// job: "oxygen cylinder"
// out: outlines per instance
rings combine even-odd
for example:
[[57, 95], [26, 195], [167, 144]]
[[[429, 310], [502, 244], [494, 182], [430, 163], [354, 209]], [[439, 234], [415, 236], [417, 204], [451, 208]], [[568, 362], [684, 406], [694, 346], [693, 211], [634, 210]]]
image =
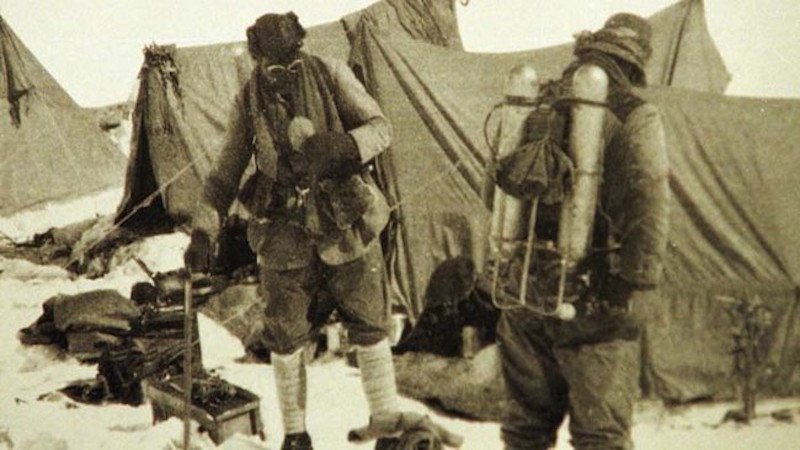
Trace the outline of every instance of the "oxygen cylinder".
[[[604, 106], [577, 102], [571, 108], [572, 119], [569, 136], [569, 155], [573, 162], [575, 168], [572, 180], [572, 187], [562, 206], [559, 225], [558, 242], [558, 249], [562, 257], [564, 269], [569, 273], [587, 254], [591, 241], [598, 198], [599, 183], [601, 179], [602, 162], [604, 146], [603, 137], [603, 125], [606, 112]], [[578, 68], [574, 74], [572, 82], [573, 96], [578, 99], [602, 104], [607, 100], [609, 79], [604, 70], [594, 64], [585, 64]]]
[[[533, 103], [539, 92], [538, 76], [534, 68], [526, 64], [514, 67], [509, 73], [505, 86], [505, 102], [501, 109], [501, 120], [497, 156], [497, 161], [513, 152], [522, 142], [526, 120], [534, 108]], [[495, 260], [513, 250], [515, 242], [525, 240], [528, 201], [515, 198], [496, 188], [494, 192], [490, 232], [490, 254]]]

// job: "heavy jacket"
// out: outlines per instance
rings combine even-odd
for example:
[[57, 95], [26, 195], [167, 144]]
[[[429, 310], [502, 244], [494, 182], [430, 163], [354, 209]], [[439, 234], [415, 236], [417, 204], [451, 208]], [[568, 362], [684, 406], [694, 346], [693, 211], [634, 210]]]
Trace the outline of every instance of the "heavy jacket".
[[631, 110], [619, 114], [619, 105], [611, 104], [616, 119], [607, 134], [600, 202], [599, 226], [606, 229], [606, 238], [610, 244], [619, 246], [618, 251], [610, 254], [608, 264], [609, 275], [617, 276], [639, 288], [654, 288], [660, 281], [663, 274], [663, 262], [668, 242], [669, 214], [668, 158], [663, 125], [658, 109], [651, 104], [643, 102]]
[[[265, 101], [261, 104], [262, 89], [257, 68], [236, 99], [224, 144], [207, 179], [198, 214], [193, 225], [215, 235], [218, 228], [216, 214], [225, 215], [237, 194], [253, 216], [248, 237], [252, 247], [272, 270], [283, 270], [306, 267], [315, 251], [327, 264], [341, 264], [359, 258], [376, 238], [388, 219], [388, 205], [366, 170], [362, 176], [373, 198], [368, 211], [347, 230], [331, 227], [321, 210], [330, 207], [318, 183], [308, 186], [311, 193], [300, 202], [295, 194], [301, 190], [285, 156], [291, 150], [286, 135], [286, 119], [301, 115], [310, 119], [316, 131], [347, 132], [355, 141], [361, 161], [365, 165], [387, 148], [391, 139], [391, 127], [378, 105], [343, 62], [301, 54], [303, 64], [299, 66], [296, 86], [290, 103]], [[256, 172], [240, 190], [241, 178], [252, 158], [255, 162]]]
[[619, 277], [634, 287], [624, 298], [619, 298], [622, 291], [600, 293], [601, 299], [615, 303], [622, 301], [632, 303], [631, 313], [582, 315], [571, 321], [542, 317], [524, 308], [503, 310], [497, 332], [503, 375], [510, 399], [501, 431], [507, 449], [528, 449], [549, 448], [555, 445], [557, 432], [566, 413], [570, 413], [570, 432], [575, 448], [631, 448], [630, 431], [634, 403], [637, 396], [638, 364], [641, 354], [637, 341], [640, 303], [658, 299], [658, 291], [653, 289], [661, 280], [667, 240], [669, 190], [667, 155], [662, 124], [657, 108], [625, 93], [615, 92], [610, 99], [605, 132], [604, 163], [593, 247], [611, 247], [613, 251], [599, 253], [603, 260], [593, 268], [592, 281], [607, 282], [608, 278]]

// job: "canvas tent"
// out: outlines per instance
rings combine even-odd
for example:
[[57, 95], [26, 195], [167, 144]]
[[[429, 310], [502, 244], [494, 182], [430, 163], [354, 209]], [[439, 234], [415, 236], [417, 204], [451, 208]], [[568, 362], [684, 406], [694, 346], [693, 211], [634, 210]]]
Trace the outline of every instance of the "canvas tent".
[[[124, 196], [116, 220], [130, 221], [129, 225], [165, 212], [175, 219], [191, 216], [201, 180], [207, 173], [224, 134], [227, 118], [235, 96], [249, 76], [252, 66], [244, 41], [206, 46], [179, 48], [173, 46], [151, 47], [145, 51], [145, 63], [140, 74], [141, 83], [134, 113], [134, 128]], [[350, 53], [350, 40], [360, 23], [369, 23], [371, 27], [393, 34], [401, 34], [435, 44], [461, 47], [452, 1], [447, 0], [384, 0], [334, 22], [310, 27], [303, 48], [315, 54], [346, 60]], [[159, 188], [163, 191], [156, 197], [152, 196]]]
[[792, 181], [800, 168], [800, 100], [731, 98], [682, 92], [652, 91], [646, 95], [663, 110], [670, 152], [672, 204], [671, 209], [671, 229], [663, 302], [651, 307], [646, 338], [648, 376], [661, 397], [682, 400], [705, 397], [725, 390], [731, 384], [733, 329], [718, 295], [751, 299], [759, 296], [770, 308], [773, 322], [763, 343], [768, 355], [765, 363], [772, 372], [763, 386], [778, 393], [798, 392], [800, 371], [800, 310], [800, 230], [796, 225], [800, 219], [800, 188]]
[[93, 113], [78, 106], [29, 51], [4, 20], [0, 16], [0, 216], [6, 216], [45, 202], [77, 198], [96, 191], [122, 185], [126, 159], [100, 129]]
[[[727, 393], [731, 382], [730, 324], [715, 297], [720, 294], [761, 295], [774, 309], [776, 319], [767, 342], [778, 382], [785, 386], [797, 363], [797, 288], [800, 275], [800, 233], [786, 228], [797, 221], [798, 189], [786, 181], [800, 168], [797, 140], [799, 101], [727, 98], [721, 95], [730, 78], [706, 28], [702, 0], [685, 0], [650, 17], [655, 31], [655, 55], [647, 71], [651, 83], [672, 87], [642, 92], [662, 108], [667, 129], [672, 170], [672, 232], [663, 302], [654, 307], [645, 340], [643, 359], [648, 382], [660, 397], [679, 401]], [[502, 97], [503, 80], [511, 68], [522, 62], [534, 64], [542, 77], [556, 77], [570, 59], [569, 45], [505, 54], [471, 54], [428, 37], [410, 34], [407, 27], [382, 28], [379, 21], [351, 21], [346, 20], [315, 29], [313, 33], [332, 33], [330, 39], [309, 38], [309, 47], [329, 42], [318, 51], [346, 53], [394, 125], [394, 143], [378, 162], [383, 185], [397, 213], [389, 234], [389, 269], [392, 291], [411, 313], [420, 311], [426, 286], [436, 266], [453, 257], [466, 254], [481, 264], [489, 213], [480, 201], [480, 189], [489, 152], [482, 135], [484, 116]], [[251, 67], [239, 43], [219, 46], [152, 51], [142, 74], [142, 88], [137, 106], [136, 141], [129, 167], [125, 201], [120, 208], [117, 221], [134, 222], [143, 199], [160, 189], [164, 190], [147, 209], [178, 218], [190, 216], [200, 182], [225, 130], [226, 112]], [[198, 162], [182, 175], [193, 159]]]

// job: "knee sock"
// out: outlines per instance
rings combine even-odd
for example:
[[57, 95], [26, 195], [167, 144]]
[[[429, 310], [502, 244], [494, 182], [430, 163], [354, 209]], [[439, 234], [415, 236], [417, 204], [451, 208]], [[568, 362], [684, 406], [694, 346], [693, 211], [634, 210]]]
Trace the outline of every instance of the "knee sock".
[[305, 419], [306, 405], [306, 370], [303, 358], [303, 348], [287, 355], [272, 353], [271, 358], [274, 369], [277, 393], [285, 435], [306, 431]]
[[382, 413], [398, 411], [398, 400], [394, 368], [390, 346], [386, 338], [376, 344], [369, 346], [359, 346], [357, 350], [357, 359], [361, 374], [362, 384], [369, 406], [371, 416]]

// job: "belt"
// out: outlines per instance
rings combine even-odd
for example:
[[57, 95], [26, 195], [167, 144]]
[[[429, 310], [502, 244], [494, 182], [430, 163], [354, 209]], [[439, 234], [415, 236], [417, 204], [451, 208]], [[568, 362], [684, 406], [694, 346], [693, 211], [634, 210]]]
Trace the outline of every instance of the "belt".
[[282, 185], [280, 186], [276, 186], [275, 193], [276, 200], [275, 205], [275, 209], [282, 209], [295, 210], [304, 207], [308, 202], [308, 198], [310, 194], [310, 188], [301, 188], [300, 186]]
[[301, 188], [296, 186], [292, 195], [287, 198], [286, 203], [286, 207], [290, 209], [301, 208], [305, 206], [307, 202], [310, 192], [310, 188]]

